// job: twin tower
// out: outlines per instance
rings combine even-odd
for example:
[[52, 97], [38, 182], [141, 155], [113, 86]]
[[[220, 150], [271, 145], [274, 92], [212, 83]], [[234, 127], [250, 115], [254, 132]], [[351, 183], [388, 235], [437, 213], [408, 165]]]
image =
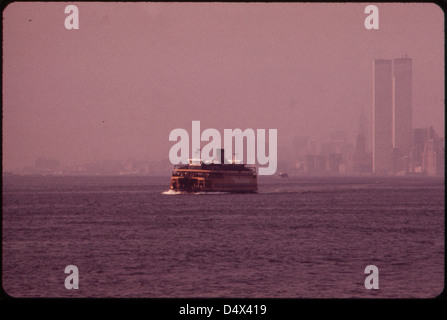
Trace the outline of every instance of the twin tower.
[[412, 59], [406, 57], [391, 60], [389, 59], [378, 59], [374, 60], [373, 74], [374, 74], [373, 87], [373, 172], [377, 174], [389, 174], [393, 172], [393, 159], [396, 157], [401, 157], [408, 154], [413, 144], [412, 113]]

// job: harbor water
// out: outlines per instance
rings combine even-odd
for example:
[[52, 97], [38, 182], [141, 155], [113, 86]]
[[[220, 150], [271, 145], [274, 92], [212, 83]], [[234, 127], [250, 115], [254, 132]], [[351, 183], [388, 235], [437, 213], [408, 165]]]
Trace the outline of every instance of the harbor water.
[[[444, 178], [390, 177], [260, 177], [258, 194], [201, 193], [183, 194], [168, 192], [170, 177], [116, 176], [67, 177], [57, 176], [10, 176], [3, 178], [2, 223], [2, 284], [4, 292], [13, 297], [186, 298], [432, 298], [440, 294], [444, 287], [445, 219]], [[365, 286], [365, 268], [370, 265], [377, 266], [379, 290], [368, 290]], [[71, 264], [78, 268], [79, 290], [67, 290], [65, 268]]]

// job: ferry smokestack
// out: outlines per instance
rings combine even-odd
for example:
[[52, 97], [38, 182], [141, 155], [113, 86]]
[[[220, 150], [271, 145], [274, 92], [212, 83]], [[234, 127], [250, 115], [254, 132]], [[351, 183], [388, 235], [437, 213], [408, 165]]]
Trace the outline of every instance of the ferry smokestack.
[[221, 164], [224, 164], [225, 159], [224, 154], [224, 149], [217, 149], [217, 153], [218, 161], [220, 161]]

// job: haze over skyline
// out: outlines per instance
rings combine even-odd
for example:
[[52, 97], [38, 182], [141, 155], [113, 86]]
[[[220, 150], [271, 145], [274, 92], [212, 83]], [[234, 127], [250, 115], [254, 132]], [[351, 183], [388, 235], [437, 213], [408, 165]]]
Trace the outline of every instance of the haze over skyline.
[[[296, 136], [308, 136], [320, 143], [327, 141], [332, 133], [339, 130], [346, 131], [351, 142], [355, 141], [362, 107], [365, 111], [368, 141], [372, 135], [373, 60], [379, 58], [392, 59], [407, 55], [413, 59], [413, 128], [433, 126], [440, 136], [444, 136], [444, 18], [442, 9], [433, 4], [378, 3], [380, 30], [367, 30], [364, 26], [366, 4], [253, 3], [15, 3], [7, 6], [3, 13], [3, 169], [8, 170], [32, 164], [39, 157], [53, 158], [69, 164], [112, 159], [120, 160], [130, 158], [156, 160], [168, 158], [169, 150], [174, 143], [167, 140], [172, 129], [183, 128], [190, 132], [193, 119], [201, 122], [201, 129], [215, 128], [222, 132], [227, 128], [278, 129], [278, 148], [290, 145]], [[79, 10], [79, 30], [67, 30], [64, 26], [65, 6], [75, 4]]]

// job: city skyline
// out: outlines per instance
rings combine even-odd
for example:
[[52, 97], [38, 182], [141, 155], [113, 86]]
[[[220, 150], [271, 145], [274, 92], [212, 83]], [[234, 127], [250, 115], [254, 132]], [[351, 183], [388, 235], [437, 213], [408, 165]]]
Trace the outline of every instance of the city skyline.
[[[349, 176], [380, 175], [384, 173], [373, 173], [373, 153], [365, 147], [367, 134], [364, 130], [363, 123], [363, 117], [360, 117], [358, 132], [355, 142], [349, 141], [344, 131], [339, 130], [332, 133], [329, 140], [319, 145], [309, 136], [297, 137], [292, 145], [279, 150], [280, 159], [277, 172], [284, 172], [294, 175], [320, 176], [325, 175], [345, 175]], [[4, 174], [33, 175], [127, 175], [166, 176], [170, 174], [173, 167], [169, 159], [161, 159], [157, 161], [150, 161], [146, 159], [128, 158], [124, 160], [110, 159], [68, 165], [56, 159], [39, 158], [34, 161], [33, 165], [20, 168], [16, 170], [3, 172]], [[396, 158], [394, 153], [390, 166], [391, 170], [384, 175], [395, 175], [444, 176], [444, 138], [439, 137], [433, 127], [425, 127], [412, 129], [413, 143], [409, 153]], [[290, 153], [292, 149], [293, 157], [283, 158], [281, 154]], [[240, 160], [236, 155], [236, 160]]]
[[[372, 151], [372, 100], [373, 96], [371, 62], [376, 59], [398, 58], [407, 54], [412, 60], [412, 128], [433, 127], [440, 137], [444, 137], [444, 34], [442, 9], [433, 4], [378, 4], [380, 15], [380, 30], [366, 30], [363, 23], [366, 17], [363, 4], [298, 4], [134, 3], [78, 3], [81, 21], [79, 30], [66, 30], [63, 24], [65, 3], [12, 3], [3, 12], [4, 63], [3, 72], [3, 171], [10, 171], [33, 165], [38, 158], [56, 159], [67, 166], [112, 160], [124, 161], [128, 158], [153, 162], [167, 158], [170, 149], [169, 132], [176, 128], [190, 128], [191, 121], [198, 120], [206, 127], [215, 128], [222, 132], [224, 128], [253, 128], [278, 129], [279, 163], [294, 155], [289, 149], [299, 137], [308, 136], [320, 147], [331, 139], [331, 134], [339, 130], [344, 131], [349, 143], [364, 143], [366, 151]], [[366, 137], [358, 138], [359, 119], [363, 108]]]

